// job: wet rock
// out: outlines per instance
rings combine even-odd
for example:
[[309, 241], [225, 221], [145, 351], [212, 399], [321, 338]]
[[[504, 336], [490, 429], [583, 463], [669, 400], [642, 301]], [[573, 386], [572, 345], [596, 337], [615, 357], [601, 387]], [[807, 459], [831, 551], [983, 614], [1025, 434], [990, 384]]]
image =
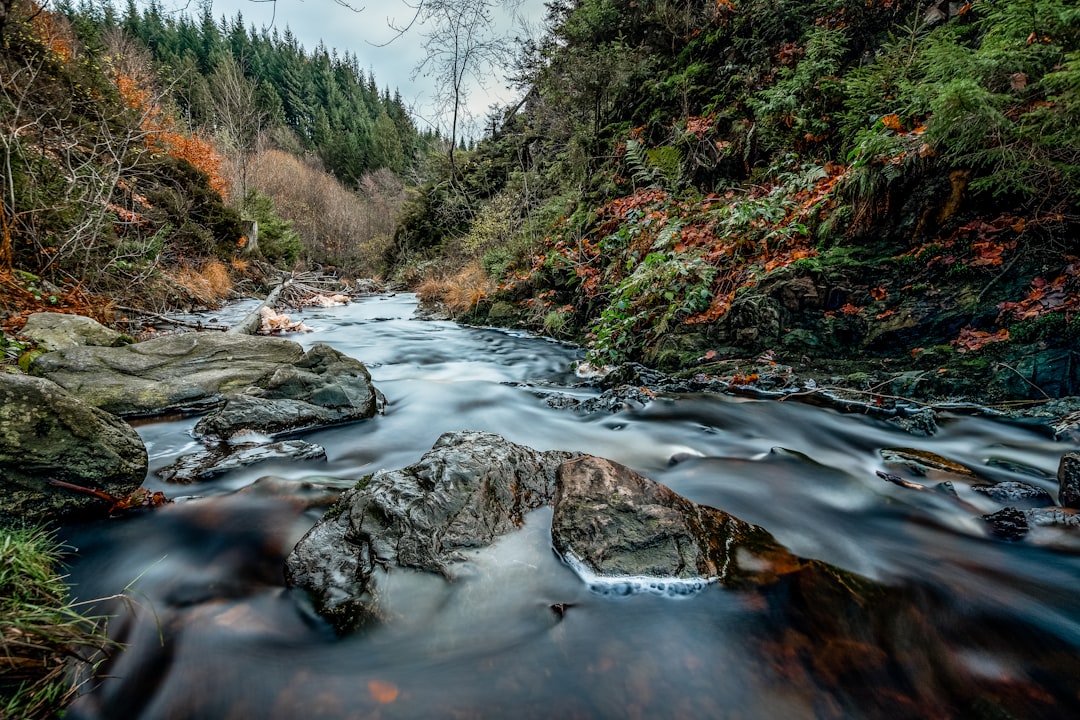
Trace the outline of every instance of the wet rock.
[[1047, 506], [1053, 504], [1053, 499], [1047, 491], [1026, 483], [1015, 481], [1005, 481], [992, 485], [974, 485], [971, 489], [1001, 503], [1018, 504], [1024, 504], [1032, 506]]
[[270, 459], [322, 460], [326, 458], [325, 449], [318, 445], [297, 440], [291, 440], [267, 444], [245, 443], [236, 445], [222, 444], [207, 449], [206, 451], [183, 456], [170, 465], [158, 470], [157, 475], [167, 482], [180, 483], [189, 483], [207, 480], [215, 476], [236, 468], [247, 466]]
[[605, 391], [599, 395], [580, 402], [573, 407], [577, 410], [586, 413], [613, 413], [644, 408], [655, 399], [655, 393], [644, 387], [623, 385]]
[[1013, 541], [1022, 539], [1036, 528], [1064, 530], [1073, 533], [1080, 531], [1080, 516], [1075, 509], [1058, 507], [1023, 509], [1009, 507], [988, 515], [984, 515], [983, 519], [989, 523], [992, 534], [1003, 539]]
[[574, 454], [563, 452], [539, 452], [487, 432], [445, 433], [417, 464], [399, 470], [379, 472], [349, 492], [305, 535], [287, 559], [286, 572], [288, 583], [309, 592], [318, 611], [340, 631], [352, 629], [377, 616], [378, 572], [396, 568], [414, 568], [449, 576], [451, 564], [461, 559], [460, 549], [486, 546], [501, 534], [521, 525], [526, 512], [549, 502], [554, 492], [556, 467]]
[[1015, 508], [1005, 508], [994, 513], [981, 516], [988, 523], [992, 534], [1004, 540], [1015, 541], [1022, 539], [1029, 531], [1027, 516], [1023, 511]]
[[1080, 529], [1080, 516], [1075, 509], [1050, 507], [1052, 508], [1039, 508], [1027, 510], [1026, 513], [1029, 524], [1033, 526], [1048, 528], [1053, 527], [1075, 531]]
[[641, 386], [620, 385], [603, 391], [600, 395], [582, 400], [566, 393], [552, 392], [535, 393], [544, 399], [544, 403], [553, 409], [573, 409], [585, 414], [600, 413], [616, 413], [624, 411], [641, 409], [653, 401], [656, 395], [648, 388]]
[[1080, 508], [1080, 453], [1072, 452], [1064, 454], [1060, 461], [1057, 475], [1059, 486], [1059, 501], [1062, 506], [1070, 508]]
[[1080, 409], [1066, 414], [1056, 419], [1051, 423], [1051, 427], [1054, 431], [1056, 440], [1064, 442], [1068, 442], [1080, 444]]
[[222, 402], [225, 394], [265, 382], [282, 364], [292, 364], [305, 356], [301, 346], [285, 339], [218, 333], [188, 333], [160, 337], [140, 343], [113, 348], [82, 346], [40, 355], [30, 366], [31, 373], [55, 382], [86, 403], [118, 415], [149, 415], [176, 409], [211, 406]]
[[0, 521], [50, 522], [105, 508], [101, 499], [49, 485], [49, 480], [56, 479], [119, 497], [127, 496], [141, 485], [147, 471], [147, 452], [140, 437], [127, 423], [85, 403], [48, 380], [16, 374], [0, 374]]
[[42, 312], [29, 315], [21, 334], [31, 340], [42, 350], [53, 351], [87, 345], [93, 346], [114, 347], [131, 342], [131, 338], [104, 326], [91, 318], [70, 314]]
[[636, 577], [712, 581], [731, 587], [747, 587], [775, 580], [778, 576], [801, 568], [806, 563], [778, 544], [768, 532], [720, 510], [696, 504], [624, 466], [602, 458], [587, 456], [564, 463], [559, 467], [551, 535], [554, 547], [574, 568], [607, 578]]
[[604, 375], [596, 384], [601, 388], [607, 390], [625, 386], [649, 387], [654, 388], [660, 386], [669, 379], [667, 375], [659, 371], [651, 369], [637, 363], [623, 363]]
[[934, 435], [938, 429], [935, 412], [929, 408], [925, 408], [910, 414], [893, 418], [888, 421], [899, 427], [910, 434], [920, 437], [928, 437]]
[[194, 428], [194, 435], [214, 439], [228, 439], [247, 433], [273, 435], [300, 431], [372, 417], [378, 411], [380, 400], [366, 368], [362, 363], [322, 343], [315, 345], [296, 362], [278, 367], [262, 386], [249, 388], [246, 392], [230, 395], [223, 406], [201, 420]]
[[911, 448], [884, 448], [879, 451], [885, 463], [904, 465], [917, 474], [924, 475], [931, 471], [943, 472], [966, 477], [975, 477], [975, 473], [967, 467], [938, 454], [927, 451]]

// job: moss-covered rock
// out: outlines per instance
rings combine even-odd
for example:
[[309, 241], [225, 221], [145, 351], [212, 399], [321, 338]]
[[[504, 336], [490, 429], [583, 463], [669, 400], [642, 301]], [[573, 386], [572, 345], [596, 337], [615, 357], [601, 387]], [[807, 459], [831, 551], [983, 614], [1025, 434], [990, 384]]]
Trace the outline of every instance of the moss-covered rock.
[[44, 379], [15, 374], [0, 374], [0, 522], [51, 522], [103, 508], [102, 500], [89, 495], [53, 487], [48, 481], [55, 479], [125, 498], [142, 484], [147, 470], [147, 453], [141, 439], [132, 427], [122, 420], [81, 401], [56, 384]]

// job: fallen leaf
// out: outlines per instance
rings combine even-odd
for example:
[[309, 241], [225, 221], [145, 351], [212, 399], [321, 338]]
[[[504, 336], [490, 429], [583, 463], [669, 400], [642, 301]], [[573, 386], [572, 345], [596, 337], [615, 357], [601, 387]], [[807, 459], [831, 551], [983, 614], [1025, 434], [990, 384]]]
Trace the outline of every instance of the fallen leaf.
[[378, 680], [369, 680], [368, 685], [369, 691], [374, 699], [381, 704], [386, 704], [393, 703], [397, 698], [399, 694], [399, 690], [397, 686], [389, 682]]

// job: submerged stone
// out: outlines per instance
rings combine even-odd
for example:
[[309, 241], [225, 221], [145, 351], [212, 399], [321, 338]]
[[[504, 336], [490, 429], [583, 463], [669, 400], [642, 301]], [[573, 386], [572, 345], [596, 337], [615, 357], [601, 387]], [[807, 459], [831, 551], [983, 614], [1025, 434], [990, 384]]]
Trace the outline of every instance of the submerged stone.
[[992, 485], [980, 485], [972, 486], [971, 490], [985, 495], [998, 502], [1014, 504], [1021, 503], [1037, 506], [1047, 506], [1053, 504], [1053, 499], [1047, 491], [1024, 482], [1012, 481], [1005, 481]]
[[178, 483], [190, 483], [207, 480], [226, 471], [273, 459], [309, 460], [326, 458], [325, 449], [318, 445], [298, 440], [292, 440], [266, 444], [255, 443], [229, 444], [219, 444], [201, 452], [182, 456], [173, 463], [157, 471], [157, 475], [167, 482]]
[[913, 448], [882, 448], [880, 453], [884, 461], [889, 464], [899, 464], [904, 465], [920, 475], [924, 475], [929, 471], [943, 472], [966, 477], [975, 477], [975, 473], [969, 468], [945, 457], [932, 452]]

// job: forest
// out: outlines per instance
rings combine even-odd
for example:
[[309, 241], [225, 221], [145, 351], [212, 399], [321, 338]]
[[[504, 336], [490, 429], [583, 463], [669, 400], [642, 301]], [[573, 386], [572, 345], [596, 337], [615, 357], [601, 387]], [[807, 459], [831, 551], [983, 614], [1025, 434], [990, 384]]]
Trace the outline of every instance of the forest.
[[[289, 30], [247, 28], [242, 17], [215, 19], [208, 3], [191, 14], [67, 1], [55, 6], [12, 4], [5, 32], [3, 263], [7, 329], [17, 331], [20, 302], [33, 299], [57, 308], [87, 306], [79, 297], [98, 292], [125, 306], [133, 292], [165, 306], [213, 304], [226, 289], [267, 274], [259, 266], [317, 268], [402, 281], [459, 320], [521, 326], [586, 345], [594, 364], [640, 361], [673, 372], [771, 352], [838, 367], [847, 361], [876, 357], [893, 369], [951, 370], [920, 385], [929, 393], [987, 388], [1001, 396], [1076, 392], [1077, 228], [1080, 157], [1080, 11], [1064, 0], [985, 0], [962, 3], [921, 0], [701, 1], [557, 0], [547, 3], [542, 33], [503, 46], [521, 101], [498, 111], [474, 143], [417, 129], [398, 93], [382, 88], [351, 52], [302, 47]], [[460, 14], [488, 12], [496, 2], [461, 5]], [[259, 226], [257, 247], [244, 248], [252, 220]]]
[[[148, 320], [265, 294], [302, 273], [417, 293], [423, 317], [521, 329], [570, 345], [540, 341], [573, 379], [608, 373], [587, 401], [504, 373], [513, 362], [459, 343], [491, 365], [493, 396], [466, 395], [453, 411], [411, 402], [394, 409], [420, 418], [405, 432], [383, 417], [368, 426], [414, 441], [446, 418], [488, 424], [511, 387], [517, 418], [576, 408], [604, 419], [555, 421], [559, 437], [616, 429], [648, 446], [670, 407], [635, 429], [610, 414], [646, 406], [659, 391], [694, 407], [717, 388], [731, 396], [815, 400], [828, 408], [813, 416], [764, 402], [731, 412], [748, 458], [701, 456], [666, 447], [655, 471], [678, 476], [685, 462], [721, 462], [741, 489], [790, 473], [801, 493], [823, 472], [786, 426], [843, 409], [861, 432], [918, 442], [959, 426], [960, 442], [935, 447], [984, 452], [968, 429], [990, 415], [1042, 423], [1047, 438], [1075, 440], [1080, 396], [1080, 7], [1072, 0], [548, 0], [541, 28], [519, 38], [488, 35], [493, 10], [514, 0], [423, 0], [413, 6], [418, 19], [438, 23], [422, 38], [432, 75], [443, 83], [446, 131], [421, 127], [399, 91], [382, 85], [353, 50], [303, 46], [289, 28], [254, 28], [241, 15], [217, 16], [209, 0], [176, 12], [130, 0], [0, 0], [0, 329], [8, 385], [45, 383], [21, 372], [48, 355], [22, 332], [30, 315], [44, 311], [91, 316], [126, 346], [152, 335]], [[922, 449], [847, 447], [848, 470], [827, 473], [854, 487], [870, 465], [881, 469], [862, 487], [882, 516], [966, 542], [1017, 543], [1030, 529], [1076, 525], [1077, 455], [1061, 458], [1058, 492], [1062, 507], [1044, 490], [987, 515], [965, 485], [1019, 474], [1047, 486], [1053, 473], [1006, 457], [1035, 441], [987, 439], [986, 457], [961, 463]], [[105, 647], [104, 630], [89, 627], [67, 589], [55, 536], [35, 528], [5, 528], [0, 556], [0, 642], [15, 676], [0, 679], [0, 717], [52, 717], [77, 693], [63, 672], [72, 645]], [[788, 659], [785, 690], [845, 656], [859, 692], [870, 688], [884, 718], [900, 706], [866, 682], [865, 629], [910, 626], [874, 615], [835, 644], [799, 640], [798, 632], [763, 654]], [[948, 636], [1016, 634], [1065, 679], [1062, 705], [1075, 702], [1071, 625], [1056, 651], [1024, 623], [1004, 631], [980, 614]], [[518, 99], [471, 123], [462, 111], [468, 77], [507, 70]], [[129, 426], [141, 462], [132, 494], [122, 497], [81, 487], [112, 511], [151, 511], [146, 446]], [[1057, 699], [1033, 681], [993, 684], [971, 673], [973, 701], [1009, 697], [1019, 707]], [[967, 583], [969, 545], [955, 547], [962, 564], [939, 565], [938, 535], [895, 552], [899, 530], [887, 523], [880, 557], [915, 556], [929, 548], [927, 567], [964, 569], [950, 580]], [[345, 366], [354, 380], [371, 384], [361, 362], [321, 344], [272, 379]], [[963, 587], [958, 606], [1004, 588], [1065, 598], [1063, 589], [1011, 581], [988, 552], [993, 584]], [[29, 434], [4, 433], [15, 458], [6, 467], [22, 469], [31, 433], [39, 441], [58, 428], [25, 418], [3, 425]], [[404, 376], [437, 401], [462, 369], [453, 361], [436, 382]], [[169, 402], [128, 415], [186, 418], [208, 407]], [[834, 595], [806, 595], [822, 626], [835, 627]], [[398, 687], [376, 677], [366, 686], [376, 703], [395, 703]], [[257, 402], [265, 388], [252, 387], [198, 402]], [[856, 610], [876, 613], [893, 591], [853, 596]], [[668, 424], [693, 428], [687, 443], [714, 433], [696, 414]], [[792, 513], [831, 537], [834, 513]], [[928, 515], [881, 491], [898, 488], [936, 508]], [[33, 469], [52, 497], [80, 487]], [[513, 480], [515, 526], [532, 500]], [[767, 494], [743, 506], [748, 513], [783, 505]], [[364, 418], [381, 411], [385, 396], [370, 390]], [[935, 704], [908, 707], [912, 717], [944, 716]], [[808, 434], [828, 448], [843, 447], [818, 427]], [[1042, 609], [1028, 597], [1019, 605], [1029, 623]], [[577, 602], [548, 604], [554, 623]], [[422, 42], [407, 24], [394, 42]], [[475, 333], [515, 343], [522, 333]], [[268, 575], [284, 590], [280, 557]], [[956, 607], [924, 616], [946, 624]], [[331, 414], [327, 426], [361, 419]], [[214, 535], [208, 524], [196, 524], [198, 538]]]

